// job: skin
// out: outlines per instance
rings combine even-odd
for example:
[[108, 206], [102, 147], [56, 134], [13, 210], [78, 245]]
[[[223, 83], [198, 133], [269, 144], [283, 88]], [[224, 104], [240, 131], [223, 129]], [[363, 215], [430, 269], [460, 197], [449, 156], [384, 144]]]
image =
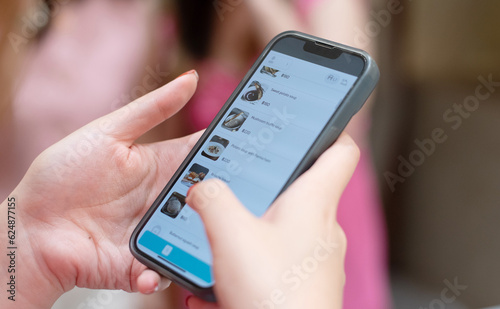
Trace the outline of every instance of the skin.
[[[102, 118], [95, 120], [44, 151], [33, 163], [21, 182], [10, 196], [16, 198], [16, 292], [16, 302], [9, 301], [5, 292], [0, 300], [1, 308], [50, 308], [57, 298], [75, 286], [96, 289], [121, 289], [132, 292], [151, 293], [166, 287], [168, 282], [133, 258], [128, 247], [129, 238], [134, 228], [200, 135], [196, 134], [178, 139], [143, 145], [134, 143], [140, 136], [179, 110], [191, 96], [196, 88], [197, 74], [191, 71], [159, 89]], [[209, 304], [193, 297], [188, 301], [191, 308], [254, 308], [253, 302], [267, 299], [274, 289], [279, 288], [286, 292], [286, 300], [282, 306], [288, 308], [303, 308], [312, 304], [315, 308], [340, 308], [344, 281], [343, 264], [346, 245], [345, 236], [336, 221], [336, 206], [342, 191], [353, 172], [359, 155], [358, 148], [347, 135], [343, 135], [324, 155], [279, 198], [263, 218], [256, 218], [249, 214], [224, 185], [214, 180], [202, 182], [189, 192], [187, 200], [200, 214], [205, 223], [214, 254], [214, 273], [219, 304]], [[334, 244], [328, 255], [323, 254], [317, 269], [304, 279], [296, 290], [290, 293], [289, 284], [282, 282], [281, 275], [295, 264], [299, 265], [314, 254], [318, 239]], [[0, 239], [7, 239], [7, 220], [0, 220]], [[9, 265], [9, 258], [4, 253], [0, 257], [0, 265]], [[219, 194], [207, 196], [206, 191], [214, 186]], [[0, 269], [1, 278], [8, 278], [6, 266]], [[6, 214], [8, 202], [4, 200], [0, 210]]]

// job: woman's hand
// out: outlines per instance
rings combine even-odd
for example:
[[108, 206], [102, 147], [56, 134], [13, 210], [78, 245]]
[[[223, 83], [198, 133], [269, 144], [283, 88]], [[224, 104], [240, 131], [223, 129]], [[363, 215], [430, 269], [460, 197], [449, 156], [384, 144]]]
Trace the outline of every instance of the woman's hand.
[[263, 308], [316, 308], [341, 308], [343, 289], [345, 277], [343, 268], [346, 245], [345, 235], [336, 220], [336, 214], [338, 201], [354, 170], [359, 156], [359, 150], [350, 137], [344, 133], [333, 146], [322, 155], [312, 167], [292, 184], [275, 202], [262, 218], [257, 218], [248, 212], [224, 184], [217, 180], [208, 180], [194, 186], [189, 192], [186, 200], [200, 215], [205, 225], [212, 250], [214, 263], [213, 267], [216, 284], [215, 291], [218, 300], [217, 304], [208, 303], [193, 297], [188, 300], [189, 307], [195, 309], [228, 308]]
[[[16, 239], [18, 247], [16, 280], [17, 284], [16, 302], [6, 302], [7, 308], [11, 305], [17, 308], [49, 308], [60, 295], [76, 286], [88, 288], [118, 289], [151, 293], [168, 285], [168, 281], [161, 282], [160, 276], [135, 260], [129, 251], [129, 238], [134, 228], [200, 135], [146, 145], [134, 144], [135, 140], [152, 128], [174, 114], [185, 104], [195, 91], [197, 80], [197, 73], [193, 71], [178, 78], [170, 83], [108, 115], [94, 121], [44, 151], [33, 163], [24, 178], [12, 194], [16, 199], [17, 235]], [[1, 220], [0, 235], [7, 234], [6, 220]], [[3, 202], [2, 207], [6, 213], [7, 203]]]

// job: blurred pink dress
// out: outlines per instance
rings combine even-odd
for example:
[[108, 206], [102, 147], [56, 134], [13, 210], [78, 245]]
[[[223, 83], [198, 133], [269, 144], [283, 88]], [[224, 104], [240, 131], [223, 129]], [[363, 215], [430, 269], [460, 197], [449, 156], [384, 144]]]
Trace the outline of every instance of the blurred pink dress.
[[[385, 309], [390, 308], [389, 301], [388, 281], [386, 261], [386, 248], [384, 224], [381, 212], [381, 206], [372, 169], [369, 152], [362, 148], [362, 155], [356, 170], [340, 201], [338, 219], [347, 236], [348, 243], [345, 266], [346, 274], [346, 282], [343, 309]], [[188, 112], [188, 121], [194, 131], [206, 128], [221, 107], [239, 83], [239, 79], [222, 68], [217, 63], [206, 61], [198, 68], [200, 79], [197, 91], [187, 106]]]
[[145, 61], [148, 51], [148, 6], [138, 1], [129, 2], [89, 0], [82, 2], [70, 2], [61, 7], [59, 13], [54, 16], [53, 24], [44, 37], [31, 48], [24, 64], [22, 78], [15, 94], [12, 117], [9, 122], [0, 124], [0, 141], [3, 148], [0, 154], [0, 199], [4, 200], [19, 182], [32, 162], [43, 150], [85, 124], [127, 103], [138, 78], [145, 70]]

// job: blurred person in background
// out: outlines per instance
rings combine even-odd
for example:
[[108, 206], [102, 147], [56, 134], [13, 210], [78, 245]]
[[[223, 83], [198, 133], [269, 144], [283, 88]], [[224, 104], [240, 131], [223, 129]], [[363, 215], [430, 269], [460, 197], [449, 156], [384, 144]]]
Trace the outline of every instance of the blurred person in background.
[[[3, 174], [1, 187], [2, 196], [6, 196], [24, 173], [35, 156], [48, 146], [90, 120], [108, 112], [143, 94], [141, 89], [155, 88], [168, 80], [171, 72], [179, 71], [193, 63], [201, 72], [200, 90], [183, 114], [174, 118], [144, 139], [149, 141], [181, 135], [206, 126], [220, 108], [265, 44], [276, 34], [284, 30], [295, 29], [326, 37], [339, 42], [355, 46], [353, 30], [368, 19], [369, 4], [365, 1], [298, 1], [294, 4], [277, 1], [255, 1], [234, 5], [235, 1], [219, 1], [223, 6], [218, 9], [210, 2], [177, 1], [177, 18], [169, 14], [171, 7], [162, 6], [156, 1], [109, 1], [87, 0], [75, 1], [46, 2], [47, 7], [52, 8], [51, 18], [24, 44], [22, 31], [19, 51], [9, 58], [19, 58], [20, 52], [27, 54], [17, 81], [12, 102], [2, 105], [7, 106], [2, 123], [2, 145], [8, 145], [0, 156]], [[385, 251], [384, 234], [376, 190], [372, 174], [366, 135], [369, 125], [369, 113], [367, 107], [354, 119], [348, 129], [362, 149], [361, 162], [341, 204], [339, 218], [349, 240], [346, 266], [348, 278], [345, 295], [345, 308], [388, 308], [384, 255]], [[176, 55], [176, 20], [185, 54]], [[27, 7], [16, 12], [30, 12], [30, 1], [25, 1]], [[1, 45], [12, 47], [12, 43]]]
[[[154, 89], [168, 81], [174, 70], [171, 59], [175, 58], [174, 27], [171, 20], [157, 13], [162, 4], [155, 0], [142, 1], [134, 0], [110, 1], [96, 0], [74, 1], [69, 0], [51, 1], [26, 1], [19, 2], [20, 10], [7, 16], [18, 27], [2, 36], [4, 53], [11, 56], [3, 58], [7, 65], [2, 65], [3, 79], [15, 75], [17, 79], [4, 83], [5, 87], [15, 86], [10, 100], [3, 102], [1, 139], [5, 146], [0, 163], [3, 176], [0, 182], [0, 196], [5, 197], [19, 181], [31, 162], [42, 150], [91, 120], [103, 115]], [[6, 14], [15, 4], [9, 2], [4, 4]], [[15, 68], [11, 63], [15, 60], [19, 62]]]

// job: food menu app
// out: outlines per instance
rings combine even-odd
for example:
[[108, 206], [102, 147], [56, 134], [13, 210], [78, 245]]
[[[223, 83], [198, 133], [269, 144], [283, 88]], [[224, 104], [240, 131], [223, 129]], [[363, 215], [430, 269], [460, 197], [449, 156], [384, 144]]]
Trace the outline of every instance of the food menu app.
[[211, 270], [212, 256], [201, 219], [184, 201], [189, 188], [196, 183], [213, 178], [218, 178], [227, 184], [242, 203], [257, 216], [263, 215], [301, 161], [356, 80], [356, 76], [341, 72], [275, 51], [270, 51], [209, 136], [174, 184], [139, 235], [137, 247], [204, 288], [214, 284]]

